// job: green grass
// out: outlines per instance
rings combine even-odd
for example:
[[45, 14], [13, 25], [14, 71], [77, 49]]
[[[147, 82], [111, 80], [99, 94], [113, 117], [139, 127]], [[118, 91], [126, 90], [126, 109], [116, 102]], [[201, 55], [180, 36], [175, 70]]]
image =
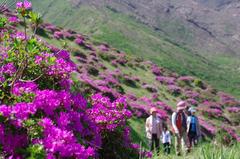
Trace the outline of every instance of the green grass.
[[143, 119], [141, 119], [134, 117], [129, 120], [129, 124], [131, 127], [132, 138], [134, 142], [134, 143], [138, 143], [139, 144], [145, 149], [149, 148], [148, 147], [148, 142], [146, 138], [145, 131], [145, 120]]
[[201, 144], [194, 148], [190, 153], [183, 156], [176, 156], [173, 152], [169, 155], [167, 156], [162, 154], [161, 152], [159, 156], [156, 155], [152, 158], [154, 159], [193, 159], [239, 159], [240, 154], [239, 150], [240, 146], [240, 144], [237, 144], [231, 147], [217, 146], [212, 143], [201, 143]]

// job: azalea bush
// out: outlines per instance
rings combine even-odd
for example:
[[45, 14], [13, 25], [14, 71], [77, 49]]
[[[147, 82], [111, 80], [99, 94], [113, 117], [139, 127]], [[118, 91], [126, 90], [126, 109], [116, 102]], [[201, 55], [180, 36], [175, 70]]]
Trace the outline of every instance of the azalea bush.
[[[69, 53], [63, 50], [55, 54], [50, 52], [50, 49], [46, 47], [37, 39], [33, 36], [29, 36], [25, 33], [19, 32], [7, 22], [1, 30], [1, 38], [4, 40], [1, 44], [0, 65], [1, 85], [0, 84], [1, 93], [0, 97], [1, 101], [0, 109], [1, 117], [1, 142], [2, 150], [6, 157], [18, 158], [26, 158], [30, 156], [34, 156], [34, 152], [39, 148], [39, 153], [37, 158], [42, 158], [46, 157], [50, 158], [65, 157], [87, 158], [95, 156], [96, 145], [100, 145], [100, 140], [95, 137], [97, 133], [94, 122], [88, 121], [88, 116], [82, 113], [86, 107], [86, 103], [75, 102], [80, 98], [69, 91], [70, 83], [70, 73], [75, 70], [75, 65], [70, 59]], [[18, 18], [26, 22], [28, 15], [32, 14], [30, 1], [17, 2]], [[81, 134], [82, 139], [80, 141], [77, 137], [77, 134]], [[88, 131], [88, 136], [83, 132]], [[84, 143], [87, 141], [93, 144]], [[86, 129], [82, 126], [87, 125]]]
[[229, 132], [230, 131], [232, 131], [228, 129], [224, 127], [218, 131], [216, 135], [216, 139], [219, 145], [220, 144], [227, 146], [230, 146], [234, 144], [236, 140], [233, 138]]
[[133, 77], [126, 75], [122, 75], [124, 76], [120, 76], [119, 79], [120, 82], [125, 84], [125, 85], [135, 88], [139, 87], [138, 86], [136, 80], [132, 78]]
[[[31, 10], [31, 3], [26, 0], [17, 4], [17, 14], [10, 21], [5, 17], [1, 17], [0, 22], [0, 41], [0, 102], [0, 137], [1, 155], [5, 158], [46, 158], [51, 159], [58, 158], [105, 158], [110, 154], [112, 158], [117, 158], [119, 154], [127, 156], [138, 156], [138, 151], [132, 147], [132, 142], [129, 133], [129, 129], [126, 125], [127, 120], [131, 118], [131, 114], [126, 108], [126, 102], [124, 98], [120, 98], [112, 101], [108, 98], [98, 94], [91, 97], [89, 102], [78, 92], [73, 88], [73, 82], [71, 79], [71, 75], [77, 68], [70, 58], [70, 53], [66, 50], [54, 49], [47, 46], [50, 46], [35, 37], [35, 30], [30, 36], [26, 25], [37, 19], [31, 15], [38, 15]], [[15, 28], [21, 21], [24, 32], [20, 32]], [[115, 149], [111, 149], [109, 142], [116, 146]], [[35, 21], [35, 28], [41, 21]]]
[[168, 88], [168, 92], [175, 96], [179, 96], [180, 95], [182, 91], [181, 87], [179, 87], [175, 85], [168, 85], [167, 88]]
[[175, 80], [177, 80], [173, 77], [169, 77], [161, 76], [157, 76], [156, 79], [158, 81], [162, 84], [168, 85], [167, 84], [171, 85], [175, 84]]

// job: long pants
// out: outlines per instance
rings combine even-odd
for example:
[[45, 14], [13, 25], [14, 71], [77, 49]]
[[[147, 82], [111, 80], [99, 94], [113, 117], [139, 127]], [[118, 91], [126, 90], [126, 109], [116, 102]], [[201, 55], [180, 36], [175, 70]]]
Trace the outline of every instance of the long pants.
[[164, 151], [165, 154], [170, 154], [170, 143], [168, 141], [167, 143], [163, 143]]
[[159, 147], [160, 149], [159, 145], [159, 141], [160, 143], [158, 136], [157, 138], [157, 134], [152, 134], [152, 138], [150, 139], [149, 140], [149, 148], [152, 152], [154, 149], [154, 147], [159, 154]]
[[179, 155], [181, 154], [181, 148], [185, 154], [188, 149], [187, 147], [187, 143], [186, 132], [181, 132], [179, 136], [175, 135], [175, 144], [176, 154]]
[[195, 146], [197, 143], [197, 136], [196, 132], [189, 132], [188, 134], [189, 144], [189, 148], [193, 147], [192, 146], [192, 144], [193, 142]]

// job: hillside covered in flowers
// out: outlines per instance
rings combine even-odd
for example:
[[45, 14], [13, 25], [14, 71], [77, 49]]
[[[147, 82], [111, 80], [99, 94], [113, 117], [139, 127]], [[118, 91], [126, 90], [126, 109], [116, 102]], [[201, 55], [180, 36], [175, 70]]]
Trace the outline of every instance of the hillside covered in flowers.
[[[156, 107], [161, 117], [167, 124], [178, 100], [186, 100], [190, 106], [195, 106], [199, 113], [202, 132], [205, 137], [215, 137], [219, 132], [225, 135], [223, 140], [227, 144], [240, 141], [240, 117], [240, 102], [231, 95], [218, 91], [200, 79], [189, 76], [181, 76], [144, 59], [127, 56], [124, 52], [115, 49], [105, 43], [94, 41], [86, 36], [69, 29], [60, 28], [48, 23], [44, 23], [39, 15], [31, 10], [32, 6], [30, 2], [26, 1], [16, 3], [16, 11], [11, 11], [3, 5], [0, 9], [0, 111], [0, 135], [1, 155], [7, 158], [46, 158], [50, 159], [57, 158], [129, 158], [139, 158], [139, 147], [131, 138], [131, 124], [127, 121], [132, 118], [145, 119], [148, 115], [150, 107]], [[150, 157], [151, 153], [141, 150], [141, 155]]]

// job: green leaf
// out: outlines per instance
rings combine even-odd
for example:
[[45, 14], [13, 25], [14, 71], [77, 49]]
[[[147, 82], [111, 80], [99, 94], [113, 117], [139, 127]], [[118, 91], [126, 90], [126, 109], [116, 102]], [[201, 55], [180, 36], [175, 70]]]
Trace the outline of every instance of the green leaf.
[[56, 60], [56, 57], [50, 57], [48, 61], [49, 61], [50, 64], [54, 64]]
[[31, 22], [37, 24], [38, 25], [42, 23], [43, 22], [42, 17], [39, 13], [31, 12], [29, 14], [30, 20]]
[[7, 22], [7, 18], [5, 17], [0, 17], [0, 28], [3, 28], [6, 24]]
[[35, 158], [40, 159], [44, 159], [45, 157], [45, 153], [43, 145], [33, 145], [29, 146], [27, 150], [30, 155], [30, 156], [26, 158], [28, 159], [37, 159]]

